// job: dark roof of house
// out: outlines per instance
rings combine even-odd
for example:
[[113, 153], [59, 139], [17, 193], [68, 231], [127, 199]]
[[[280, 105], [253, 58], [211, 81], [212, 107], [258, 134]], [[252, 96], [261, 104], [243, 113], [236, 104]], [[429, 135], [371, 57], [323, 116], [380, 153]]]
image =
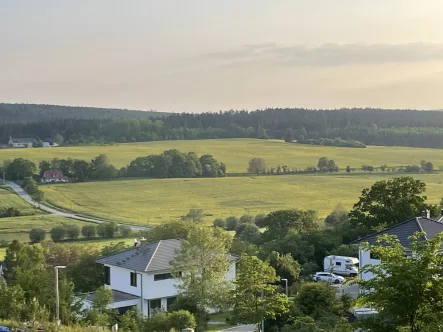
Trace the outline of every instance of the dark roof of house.
[[11, 140], [15, 143], [32, 143], [36, 140], [32, 138], [11, 138]]
[[44, 172], [43, 177], [44, 178], [51, 178], [55, 177], [62, 178], [64, 177], [63, 172], [59, 170], [48, 170]]
[[[170, 271], [170, 263], [176, 254], [176, 250], [180, 249], [181, 241], [176, 239], [170, 239], [168, 240], [163, 240], [152, 243], [141, 243], [139, 247], [129, 249], [125, 251], [108, 256], [99, 258], [96, 263], [115, 266], [135, 271], [147, 272], [164, 271]], [[229, 260], [232, 261], [238, 258], [230, 254]]]
[[397, 237], [403, 247], [409, 247], [411, 243], [410, 236], [417, 232], [425, 232], [425, 239], [431, 239], [438, 233], [443, 232], [443, 222], [441, 222], [442, 218], [436, 220], [424, 217], [416, 217], [411, 219], [390, 227], [386, 229], [356, 240], [351, 244], [359, 244], [365, 242], [369, 243], [371, 245], [376, 245], [378, 237], [385, 234], [398, 236]]
[[[141, 298], [140, 297], [130, 294], [115, 290], [112, 290], [113, 298], [113, 303], [126, 301], [133, 300]], [[86, 298], [87, 301], [93, 301], [95, 295], [96, 294], [92, 292], [91, 294], [90, 292]]]

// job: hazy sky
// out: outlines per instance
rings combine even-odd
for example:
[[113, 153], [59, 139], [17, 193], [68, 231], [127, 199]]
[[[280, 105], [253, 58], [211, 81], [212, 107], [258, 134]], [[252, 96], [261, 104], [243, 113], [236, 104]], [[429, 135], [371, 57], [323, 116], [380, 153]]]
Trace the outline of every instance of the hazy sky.
[[437, 0], [208, 0], [0, 0], [0, 102], [17, 102], [79, 105], [197, 112], [224, 109], [253, 109], [271, 107], [294, 107], [327, 108], [362, 106], [397, 108], [443, 108], [443, 0]]

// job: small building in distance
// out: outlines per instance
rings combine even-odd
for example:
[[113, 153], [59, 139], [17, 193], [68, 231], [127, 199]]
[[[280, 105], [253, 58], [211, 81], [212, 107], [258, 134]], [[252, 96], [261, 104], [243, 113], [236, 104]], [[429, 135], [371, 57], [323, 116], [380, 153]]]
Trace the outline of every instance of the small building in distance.
[[32, 148], [35, 141], [35, 139], [31, 138], [14, 138], [10, 137], [8, 143], [8, 145], [14, 148]]
[[62, 171], [58, 170], [47, 170], [49, 171], [45, 171], [41, 179], [41, 183], [65, 183], [69, 181], [68, 177], [64, 176]]

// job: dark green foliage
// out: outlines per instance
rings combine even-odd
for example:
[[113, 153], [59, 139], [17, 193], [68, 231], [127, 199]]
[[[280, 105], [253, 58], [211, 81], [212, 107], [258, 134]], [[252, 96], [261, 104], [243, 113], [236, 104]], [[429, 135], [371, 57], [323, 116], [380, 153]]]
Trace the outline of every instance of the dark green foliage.
[[264, 240], [275, 239], [281, 239], [285, 237], [290, 230], [301, 232], [310, 230], [314, 230], [318, 228], [317, 217], [315, 211], [305, 211], [293, 209], [294, 210], [282, 210], [269, 213], [262, 223], [257, 226], [267, 228], [263, 234]]
[[292, 138], [302, 142], [312, 139], [325, 145], [358, 146], [362, 144], [443, 148], [443, 113], [436, 111], [392, 110], [368, 109], [311, 110], [303, 109], [269, 109], [250, 112], [244, 111], [234, 111], [197, 114], [171, 114], [148, 112], [123, 111], [112, 109], [75, 108], [63, 106], [0, 104], [0, 140], [5, 144], [10, 136], [51, 137], [65, 145], [108, 144], [114, 142], [228, 138], [283, 138], [290, 142]]
[[361, 225], [369, 229], [376, 226], [382, 225], [389, 226], [406, 220], [416, 216], [420, 215], [422, 210], [426, 208], [425, 202], [427, 197], [422, 195], [426, 189], [426, 184], [411, 177], [399, 177], [387, 181], [385, 180], [376, 182], [371, 188], [367, 188], [363, 190], [359, 201], [354, 206], [349, 215], [354, 225]]
[[227, 228], [226, 227], [226, 221], [223, 219], [218, 218], [213, 221], [213, 226], [215, 227], [219, 227], [223, 229]]
[[262, 242], [262, 235], [258, 226], [251, 222], [247, 222], [249, 223], [243, 223], [238, 226], [236, 230], [236, 234], [235, 237], [253, 244], [258, 245]]
[[31, 242], [36, 243], [40, 242], [44, 240], [46, 236], [46, 231], [40, 228], [33, 228], [29, 233], [29, 237]]
[[96, 235], [96, 229], [97, 229], [96, 225], [92, 224], [87, 224], [82, 227], [81, 232], [82, 236], [89, 239], [95, 237]]
[[334, 160], [329, 160], [329, 159], [325, 157], [321, 157], [318, 162], [317, 167], [319, 171], [324, 172], [338, 172], [339, 170], [338, 166], [336, 165]]
[[239, 222], [237, 218], [238, 217], [233, 216], [226, 218], [226, 230], [231, 231], [236, 230], [237, 226], [238, 226]]
[[315, 139], [297, 140], [297, 143], [302, 144], [318, 145], [329, 146], [350, 147], [353, 148], [366, 148], [366, 145], [361, 142], [354, 140], [344, 140], [338, 137], [337, 137], [333, 139], [323, 139], [325, 138]]
[[79, 237], [80, 233], [80, 229], [77, 225], [71, 224], [72, 225], [67, 225], [65, 226], [66, 232], [67, 237], [71, 239], [76, 239]]
[[29, 160], [21, 158], [17, 158], [10, 162], [4, 162], [3, 169], [5, 173], [5, 179], [10, 180], [16, 181], [17, 180], [22, 180], [25, 178], [31, 178], [35, 174], [37, 169], [35, 164]]
[[20, 211], [20, 210], [16, 209], [18, 208], [11, 207], [8, 208], [0, 209], [0, 218], [4, 218], [21, 216], [22, 215]]
[[186, 154], [174, 149], [166, 151], [158, 155], [150, 155], [146, 157], [139, 157], [134, 160], [127, 166], [123, 175], [127, 177], [141, 177], [164, 178], [177, 178], [202, 177], [220, 177], [226, 175], [226, 167], [218, 162], [210, 155], [204, 155], [199, 158], [192, 152]]
[[51, 236], [51, 239], [55, 242], [62, 240], [66, 237], [67, 231], [65, 226], [63, 225], [58, 225], [54, 227], [53, 227], [50, 232]]

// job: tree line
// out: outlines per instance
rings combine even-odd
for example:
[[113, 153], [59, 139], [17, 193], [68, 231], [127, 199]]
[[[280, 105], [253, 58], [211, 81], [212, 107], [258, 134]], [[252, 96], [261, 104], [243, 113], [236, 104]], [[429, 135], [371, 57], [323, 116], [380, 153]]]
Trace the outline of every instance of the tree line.
[[[75, 224], [62, 224], [55, 226], [49, 231], [52, 241], [57, 242], [68, 240], [78, 240], [81, 234], [84, 239], [105, 238], [111, 239], [119, 235], [122, 237], [129, 237], [132, 233], [130, 226], [124, 225], [119, 226], [114, 222], [104, 222], [96, 225], [91, 223], [83, 225], [81, 228]], [[47, 231], [41, 228], [32, 228], [29, 233], [29, 238], [32, 243], [38, 243], [43, 241], [46, 239]]]
[[18, 158], [4, 161], [0, 168], [0, 172], [4, 172], [6, 180], [15, 181], [23, 181], [24, 187], [29, 187], [30, 191], [38, 190], [34, 180], [39, 180], [47, 170], [59, 170], [63, 172], [63, 175], [68, 177], [72, 180], [83, 182], [89, 180], [110, 179], [118, 177], [151, 177], [156, 178], [199, 177], [221, 177], [226, 175], [226, 168], [225, 164], [218, 161], [211, 155], [203, 155], [199, 157], [193, 152], [187, 153], [183, 153], [177, 150], [169, 150], [157, 155], [151, 155], [144, 157], [139, 157], [132, 161], [129, 165], [118, 170], [115, 166], [112, 165], [107, 155], [102, 154], [90, 160], [72, 159], [74, 158], [63, 159], [55, 158], [49, 161], [41, 161], [38, 166], [38, 173], [37, 166], [32, 161], [22, 158]]
[[[161, 114], [139, 112], [119, 111], [115, 110], [96, 112], [88, 116], [86, 112], [68, 114], [71, 109], [67, 106], [59, 112], [44, 111], [40, 105], [3, 106], [0, 110], [0, 139], [4, 144], [10, 136], [29, 137], [42, 140], [56, 137], [67, 145], [105, 144], [142, 141], [228, 138], [257, 138], [261, 139], [274, 138], [288, 141], [297, 140], [303, 143], [359, 147], [366, 145], [426, 147], [433, 148], [443, 148], [443, 113], [436, 111], [365, 109], [315, 110], [301, 109], [269, 109], [253, 111], [235, 111], [195, 114], [184, 113], [180, 114]], [[51, 115], [40, 121], [33, 115], [33, 111]]]

